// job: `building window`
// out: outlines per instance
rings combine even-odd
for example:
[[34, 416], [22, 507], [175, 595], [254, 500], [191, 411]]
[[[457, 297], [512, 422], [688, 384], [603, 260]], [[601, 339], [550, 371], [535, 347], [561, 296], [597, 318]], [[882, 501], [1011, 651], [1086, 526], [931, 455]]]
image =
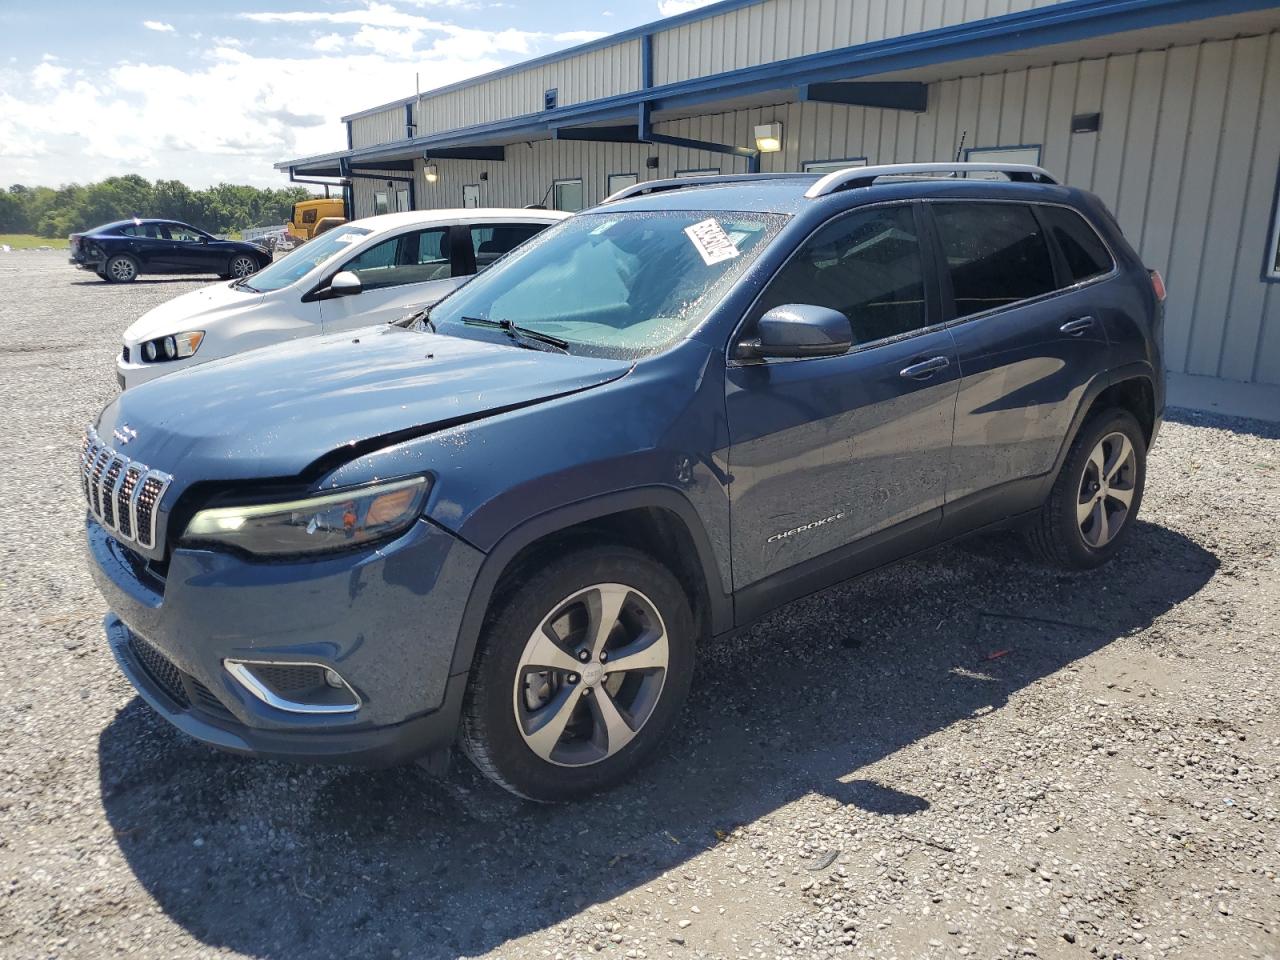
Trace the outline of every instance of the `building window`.
[[[1041, 145], [1021, 145], [1017, 146], [969, 148], [965, 153], [966, 162], [980, 163], [1021, 164], [1039, 166], [1041, 161]], [[976, 179], [1003, 179], [999, 173], [971, 173], [966, 176]]]
[[720, 175], [720, 168], [695, 168], [697, 169], [679, 170], [676, 171], [675, 176], [679, 178], [688, 178], [704, 176], [711, 176]]
[[478, 184], [467, 184], [462, 187], [463, 195], [463, 208], [468, 209], [479, 208], [479, 195], [480, 189]]
[[801, 168], [806, 172], [825, 174], [849, 168], [864, 167], [868, 165], [868, 160], [865, 156], [861, 157], [843, 159], [815, 161], [806, 161]]
[[608, 180], [607, 195], [610, 196], [619, 191], [628, 187], [635, 185], [639, 182], [637, 174], [631, 173], [621, 173], [619, 174], [610, 174]]
[[1280, 178], [1278, 178], [1276, 196], [1273, 206], [1271, 229], [1264, 275], [1265, 279], [1272, 281], [1280, 281]]
[[583, 181], [579, 178], [574, 179], [554, 181], [554, 209], [561, 211], [574, 212], [581, 210], [584, 206], [583, 197]]

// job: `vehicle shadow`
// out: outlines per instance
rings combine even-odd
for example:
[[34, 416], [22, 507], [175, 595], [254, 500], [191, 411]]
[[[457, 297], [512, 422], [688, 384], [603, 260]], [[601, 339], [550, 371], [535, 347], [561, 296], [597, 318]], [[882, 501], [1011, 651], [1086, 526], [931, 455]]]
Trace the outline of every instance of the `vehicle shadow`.
[[520, 802], [486, 783], [461, 759], [443, 781], [412, 767], [383, 771], [298, 767], [223, 756], [185, 739], [135, 698], [102, 733], [99, 745], [101, 800], [134, 875], [169, 916], [204, 944], [274, 960], [313, 960], [318, 957], [453, 957], [483, 953], [648, 883], [719, 842], [718, 836], [814, 792], [883, 817], [905, 818], [930, 807], [929, 799], [858, 774], [868, 765], [957, 722], [979, 722], [1017, 691], [1139, 629], [1199, 591], [1219, 567], [1215, 556], [1166, 527], [1139, 522], [1123, 555], [1103, 572], [1070, 575], [1032, 565], [1010, 536], [992, 536], [938, 551], [786, 607], [748, 632], [705, 649], [684, 722], [653, 764], [614, 792], [574, 805], [546, 807]]
[[[167, 284], [190, 283], [194, 281], [216, 282], [221, 278], [215, 274], [183, 274], [171, 276], [161, 276], [139, 277], [129, 283], [134, 286], [163, 285]], [[96, 278], [69, 281], [69, 285], [115, 287], [124, 286], [120, 284], [116, 284], [94, 277]]]

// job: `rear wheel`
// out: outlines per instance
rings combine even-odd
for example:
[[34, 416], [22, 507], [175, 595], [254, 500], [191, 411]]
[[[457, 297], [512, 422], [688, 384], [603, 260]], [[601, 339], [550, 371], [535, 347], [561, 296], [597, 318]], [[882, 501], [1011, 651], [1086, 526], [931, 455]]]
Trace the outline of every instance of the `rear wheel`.
[[598, 547], [576, 551], [546, 564], [502, 600], [488, 620], [474, 667], [462, 724], [462, 746], [480, 771], [513, 793], [542, 802], [570, 800], [616, 784], [646, 760], [672, 725], [688, 693], [694, 664], [695, 628], [687, 597], [671, 573], [646, 554], [624, 547]]
[[106, 280], [113, 283], [127, 283], [132, 282], [137, 278], [139, 271], [139, 264], [133, 257], [126, 255], [118, 255], [112, 257], [106, 262], [103, 273]]
[[1125, 410], [1111, 409], [1094, 416], [1084, 425], [1070, 449], [1049, 497], [1027, 533], [1030, 545], [1039, 555], [1060, 566], [1088, 570], [1112, 559], [1130, 533], [1141, 505], [1145, 482], [1146, 452], [1145, 436], [1135, 417]]

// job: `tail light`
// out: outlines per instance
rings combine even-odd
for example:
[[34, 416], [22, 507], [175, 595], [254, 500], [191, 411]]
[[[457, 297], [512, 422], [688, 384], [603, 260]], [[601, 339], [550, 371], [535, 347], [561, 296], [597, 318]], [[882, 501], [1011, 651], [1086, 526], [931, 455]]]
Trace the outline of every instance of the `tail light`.
[[1150, 269], [1149, 273], [1154, 293], [1158, 302], [1163, 303], [1167, 297], [1167, 292], [1165, 283], [1161, 274], [1158, 270]]

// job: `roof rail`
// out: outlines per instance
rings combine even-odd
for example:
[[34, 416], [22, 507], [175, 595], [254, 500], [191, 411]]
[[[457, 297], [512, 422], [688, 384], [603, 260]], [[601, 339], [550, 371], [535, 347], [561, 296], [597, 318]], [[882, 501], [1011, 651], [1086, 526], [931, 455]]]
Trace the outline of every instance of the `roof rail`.
[[795, 173], [750, 173], [669, 178], [642, 182], [626, 187], [605, 198], [600, 204], [605, 204], [637, 196], [685, 188], [709, 185], [784, 179], [810, 179], [813, 174]]
[[910, 178], [941, 174], [954, 175], [975, 172], [993, 172], [1005, 174], [1010, 181], [1056, 185], [1056, 180], [1045, 170], [1035, 165], [956, 162], [952, 163], [913, 163], [849, 168], [833, 172], [819, 180], [805, 193], [806, 198], [814, 199], [845, 190], [872, 186], [878, 179], [895, 177]]

